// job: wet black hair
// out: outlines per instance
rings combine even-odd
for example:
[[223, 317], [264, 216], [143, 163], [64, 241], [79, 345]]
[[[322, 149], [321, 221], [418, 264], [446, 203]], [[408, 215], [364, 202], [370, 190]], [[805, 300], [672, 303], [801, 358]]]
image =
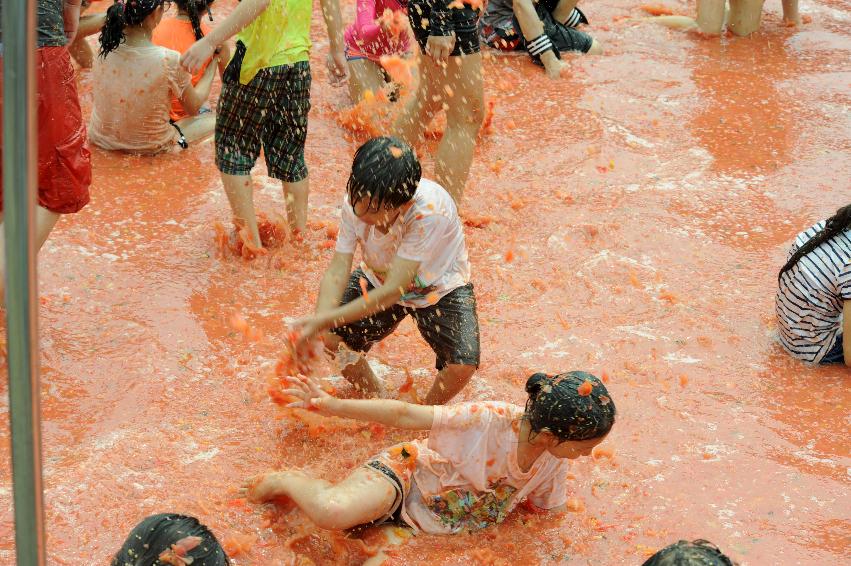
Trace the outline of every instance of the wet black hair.
[[191, 23], [196, 40], [200, 40], [204, 35], [200, 25], [200, 14], [206, 11], [212, 22], [212, 17], [209, 6], [213, 4], [214, 0], [173, 0], [179, 9], [186, 12]]
[[811, 252], [824, 243], [851, 227], [851, 203], [841, 208], [831, 217], [826, 220], [824, 228], [818, 232], [800, 247], [795, 252], [781, 269], [778, 275], [778, 279], [787, 271], [791, 269], [803, 256]]
[[126, 39], [124, 32], [125, 27], [139, 25], [158, 7], [163, 5], [164, 0], [116, 0], [114, 4], [107, 9], [105, 22], [98, 39], [100, 45], [99, 56], [104, 58], [111, 52], [118, 48]]
[[413, 198], [422, 175], [421, 166], [413, 149], [400, 139], [392, 137], [377, 137], [369, 140], [359, 147], [355, 154], [347, 188], [350, 203], [353, 207], [363, 199], [368, 199], [369, 210], [378, 211], [383, 207], [388, 209], [400, 207]]
[[642, 566], [736, 566], [735, 562], [725, 555], [713, 544], [706, 540], [698, 539], [690, 542], [683, 540], [662, 549], [645, 561]]
[[[525, 389], [529, 396], [524, 418], [528, 419], [532, 433], [537, 433], [546, 430], [562, 441], [572, 440], [574, 441], [598, 438], [607, 434], [613, 426], [616, 414], [616, 408], [604, 384], [594, 375], [581, 371], [573, 371], [552, 376], [544, 373], [536, 373], [528, 378]], [[584, 385], [586, 381], [590, 383], [590, 392], [580, 390], [589, 387]]]
[[166, 513], [149, 516], [140, 522], [130, 533], [119, 552], [112, 559], [111, 566], [163, 566], [174, 563], [168, 560], [161, 560], [161, 555], [168, 552], [177, 541], [192, 536], [201, 538], [200, 544], [186, 553], [191, 559], [192, 566], [228, 566], [230, 562], [215, 536], [209, 529], [193, 517], [177, 514]]

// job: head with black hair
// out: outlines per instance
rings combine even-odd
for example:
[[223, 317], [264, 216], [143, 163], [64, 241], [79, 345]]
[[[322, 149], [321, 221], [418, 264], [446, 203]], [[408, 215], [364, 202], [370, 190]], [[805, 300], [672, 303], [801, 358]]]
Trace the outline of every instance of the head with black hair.
[[781, 269], [778, 274], [778, 279], [787, 271], [793, 268], [801, 258], [816, 249], [817, 247], [833, 238], [848, 229], [851, 229], [851, 203], [837, 210], [835, 214], [826, 220], [824, 228], [817, 233], [801, 246], [795, 252]]
[[177, 514], [157, 514], [146, 518], [133, 529], [120, 550], [112, 559], [111, 566], [229, 566], [229, 560], [213, 533], [195, 518]]
[[526, 405], [524, 418], [529, 429], [529, 442], [535, 444], [542, 443], [555, 457], [574, 458], [590, 454], [593, 448], [603, 440], [612, 428], [616, 414], [616, 408], [604, 384], [592, 374], [580, 370], [554, 375], [536, 373], [528, 378], [525, 389], [529, 396]]
[[191, 23], [196, 40], [200, 40], [204, 35], [200, 25], [201, 16], [205, 11], [211, 22], [212, 20], [212, 14], [209, 7], [213, 4], [214, 0], [173, 0], [177, 6], [179, 15], [186, 15]]
[[384, 226], [392, 224], [404, 206], [411, 203], [421, 178], [421, 166], [412, 148], [402, 141], [393, 137], [377, 137], [367, 141], [356, 151], [347, 187], [348, 198], [356, 216], [364, 222], [371, 225]]
[[116, 0], [113, 5], [108, 8], [105, 21], [98, 39], [100, 46], [99, 54], [103, 59], [111, 52], [115, 50], [126, 40], [125, 29], [129, 27], [134, 28], [146, 28], [151, 33], [156, 26], [161, 21], [164, 9], [164, 0]]
[[642, 566], [736, 566], [735, 562], [725, 555], [713, 544], [705, 540], [699, 539], [690, 542], [683, 540], [662, 549], [645, 561]]

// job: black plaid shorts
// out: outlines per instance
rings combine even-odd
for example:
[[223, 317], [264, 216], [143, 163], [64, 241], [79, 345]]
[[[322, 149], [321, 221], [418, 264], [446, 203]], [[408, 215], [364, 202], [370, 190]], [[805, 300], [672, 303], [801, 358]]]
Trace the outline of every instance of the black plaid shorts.
[[304, 152], [310, 103], [311, 71], [307, 61], [261, 69], [248, 85], [243, 85], [238, 80], [224, 82], [218, 104], [215, 132], [216, 164], [222, 173], [233, 175], [249, 175], [259, 155], [262, 147], [270, 177], [287, 182], [297, 182], [307, 178], [307, 168], [304, 157]]
[[[427, 307], [413, 308], [396, 304], [387, 309], [360, 320], [332, 330], [334, 334], [340, 337], [351, 350], [362, 352], [367, 351], [376, 343], [390, 335], [407, 315], [411, 315], [415, 321], [421, 335], [436, 354], [436, 369], [441, 370], [448, 364], [471, 365], [478, 367], [480, 360], [480, 339], [475, 297], [472, 283], [452, 290], [435, 304]], [[342, 299], [343, 305], [361, 297], [360, 279], [366, 275], [358, 268], [352, 273]], [[372, 285], [368, 284], [367, 290], [373, 289]]]

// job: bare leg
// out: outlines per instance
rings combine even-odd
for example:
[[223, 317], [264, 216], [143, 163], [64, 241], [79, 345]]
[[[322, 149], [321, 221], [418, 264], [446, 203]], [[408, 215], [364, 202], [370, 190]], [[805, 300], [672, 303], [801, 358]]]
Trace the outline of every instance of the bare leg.
[[309, 181], [306, 176], [303, 180], [292, 183], [284, 182], [282, 183], [288, 222], [291, 230], [295, 231], [304, 232], [307, 220], [309, 189]]
[[[329, 333], [322, 337], [326, 347], [336, 358], [342, 374], [355, 388], [360, 394], [366, 397], [384, 397], [385, 391], [382, 382], [375, 375], [364, 356], [345, 347], [341, 338], [333, 334]], [[339, 350], [342, 344], [343, 350]], [[345, 357], [350, 359], [343, 359]]]
[[707, 34], [716, 35], [720, 34], [724, 23], [725, 7], [725, 0], [698, 0], [696, 22], [700, 31]]
[[254, 240], [254, 246], [258, 248], [262, 247], [259, 235], [253, 199], [253, 189], [250, 175], [230, 175], [222, 173], [222, 180], [234, 217], [247, 228], [248, 232]]
[[578, 0], [560, 0], [552, 14], [554, 18], [557, 21], [561, 23], [565, 23], [578, 3]]
[[761, 22], [761, 17], [764, 0], [730, 0], [730, 12], [728, 24], [729, 29], [737, 36], [748, 36], [759, 29]]
[[[60, 216], [58, 213], [50, 211], [40, 206], [36, 206], [35, 215], [35, 234], [36, 254], [42, 248]], [[2, 213], [0, 213], [0, 304], [5, 304], [4, 298], [5, 288], [5, 232]]]
[[459, 392], [463, 389], [477, 369], [476, 367], [471, 365], [449, 364], [439, 372], [432, 387], [423, 401], [424, 405], [440, 405], [444, 404], [450, 400]]
[[382, 68], [376, 63], [367, 59], [360, 59], [358, 60], [349, 61], [349, 69], [350, 75], [348, 80], [350, 97], [353, 103], [358, 103], [363, 97], [364, 93], [368, 90], [377, 93], [388, 85], [387, 84]]
[[320, 528], [332, 530], [344, 530], [376, 520], [389, 512], [396, 498], [396, 492], [388, 481], [381, 476], [380, 472], [360, 466], [351, 472], [345, 479], [335, 485], [324, 480], [312, 478], [298, 471], [284, 471], [270, 473], [251, 480], [246, 484], [247, 496], [251, 501], [260, 502], [289, 497]]
[[783, 20], [788, 23], [799, 25], [801, 24], [801, 20], [798, 7], [798, 0], [782, 0], [783, 14]]
[[592, 45], [587, 54], [592, 55], [602, 55], [604, 51], [603, 47], [601, 45], [597, 40], [592, 38]]
[[[442, 95], [441, 86], [433, 75], [427, 75], [425, 68], [428, 64], [426, 60], [433, 61], [424, 55], [421, 60], [419, 81], [414, 96], [405, 107], [393, 127], [393, 135], [400, 138], [414, 148], [420, 141], [424, 131], [441, 107]], [[430, 68], [434, 67], [435, 63], [431, 62]]]
[[[429, 61], [426, 65], [433, 78], [437, 74], [439, 84], [445, 85], [450, 89], [442, 94], [447, 106], [447, 125], [436, 155], [435, 178], [450, 194], [460, 208], [461, 202], [473, 157], [478, 133], [484, 118], [484, 103], [483, 82], [481, 66], [481, 53], [463, 56], [451, 57], [445, 69], [440, 70], [431, 58], [424, 58]], [[424, 73], [424, 80], [428, 80]]]
[[181, 119], [177, 123], [189, 144], [197, 143], [213, 135], [215, 128], [216, 115], [210, 111], [196, 116], [192, 116]]

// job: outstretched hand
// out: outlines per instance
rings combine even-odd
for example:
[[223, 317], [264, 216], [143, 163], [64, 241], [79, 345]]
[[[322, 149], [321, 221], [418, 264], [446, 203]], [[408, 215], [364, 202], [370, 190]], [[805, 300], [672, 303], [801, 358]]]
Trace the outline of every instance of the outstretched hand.
[[330, 414], [327, 409], [328, 401], [336, 398], [334, 397], [321, 388], [319, 382], [316, 378], [300, 375], [296, 377], [287, 377], [286, 380], [290, 386], [282, 392], [300, 400], [287, 404], [288, 407], [307, 409], [313, 407], [326, 414]]

